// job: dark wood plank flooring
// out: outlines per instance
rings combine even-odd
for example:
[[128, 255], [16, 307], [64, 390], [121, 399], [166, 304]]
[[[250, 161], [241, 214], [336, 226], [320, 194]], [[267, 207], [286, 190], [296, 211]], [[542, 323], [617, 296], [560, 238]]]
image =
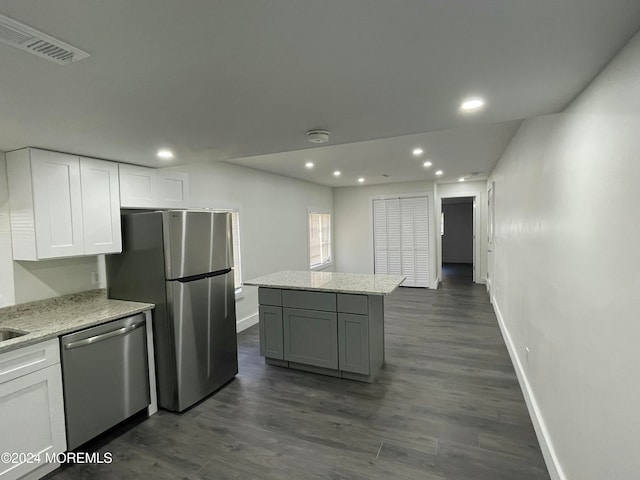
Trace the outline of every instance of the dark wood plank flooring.
[[50, 477], [56, 479], [306, 479], [534, 480], [549, 479], [525, 404], [484, 287], [471, 284], [468, 266], [445, 266], [445, 280], [438, 291], [402, 288], [386, 299], [386, 365], [375, 384], [365, 384], [266, 365], [258, 353], [258, 331], [256, 326], [238, 335], [240, 375], [225, 388], [181, 415], [161, 411], [153, 417], [131, 420], [79, 450], [113, 452], [113, 462], [108, 465], [66, 465]]

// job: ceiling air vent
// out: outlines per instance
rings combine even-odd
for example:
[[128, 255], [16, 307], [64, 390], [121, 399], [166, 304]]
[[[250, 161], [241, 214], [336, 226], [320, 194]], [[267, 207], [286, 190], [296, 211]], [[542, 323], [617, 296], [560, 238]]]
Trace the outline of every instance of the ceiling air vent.
[[43, 33], [9, 18], [4, 16], [0, 15], [0, 42], [29, 52], [40, 57], [62, 65], [68, 64], [89, 57], [88, 53], [74, 47]]

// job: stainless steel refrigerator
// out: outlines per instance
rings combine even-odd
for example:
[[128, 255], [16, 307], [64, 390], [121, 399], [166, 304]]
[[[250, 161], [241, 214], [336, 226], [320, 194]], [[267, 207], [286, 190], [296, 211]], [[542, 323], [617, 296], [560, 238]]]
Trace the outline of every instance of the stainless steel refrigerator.
[[159, 406], [167, 410], [182, 411], [226, 384], [238, 373], [231, 214], [203, 211], [172, 210], [166, 211], [124, 213], [122, 218], [123, 253], [106, 256], [108, 294], [110, 298], [154, 303], [153, 326]]

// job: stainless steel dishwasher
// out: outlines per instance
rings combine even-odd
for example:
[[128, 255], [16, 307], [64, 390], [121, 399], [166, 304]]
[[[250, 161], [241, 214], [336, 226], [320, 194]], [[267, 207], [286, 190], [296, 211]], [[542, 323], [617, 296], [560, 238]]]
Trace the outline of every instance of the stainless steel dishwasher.
[[150, 402], [145, 320], [142, 313], [60, 337], [61, 339], [63, 382], [68, 450], [72, 450], [137, 412], [148, 406]]

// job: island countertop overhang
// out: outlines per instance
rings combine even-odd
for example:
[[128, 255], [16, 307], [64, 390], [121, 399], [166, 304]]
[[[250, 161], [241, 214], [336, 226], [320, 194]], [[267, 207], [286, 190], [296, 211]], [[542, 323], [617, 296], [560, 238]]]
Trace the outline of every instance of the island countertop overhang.
[[373, 274], [360, 274], [336, 272], [310, 271], [282, 271], [255, 278], [245, 282], [243, 285], [295, 290], [305, 290], [368, 295], [387, 295], [391, 293], [404, 281], [406, 277], [399, 275]]

